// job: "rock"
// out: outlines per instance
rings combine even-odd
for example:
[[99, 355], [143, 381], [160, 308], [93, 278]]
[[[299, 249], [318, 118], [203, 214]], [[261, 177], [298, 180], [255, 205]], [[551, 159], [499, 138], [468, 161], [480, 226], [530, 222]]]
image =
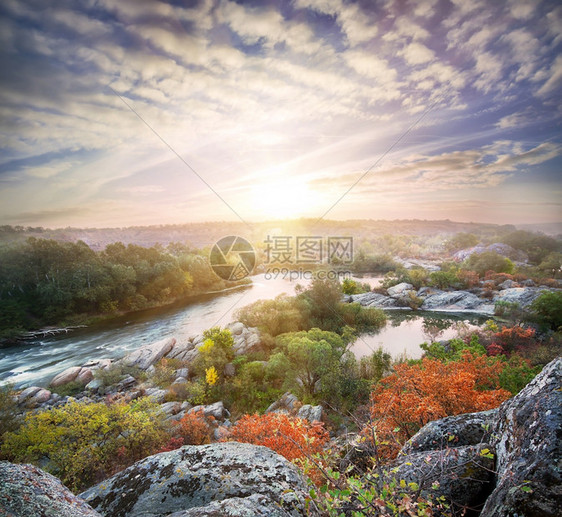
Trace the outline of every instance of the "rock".
[[[271, 510], [268, 515], [276, 515], [273, 510], [281, 515], [299, 516], [305, 514], [305, 501], [308, 490], [306, 483], [295, 466], [268, 448], [242, 443], [228, 442], [197, 446], [186, 446], [173, 451], [154, 455], [140, 461], [109, 479], [79, 495], [101, 513], [115, 517], [130, 517], [144, 515], [154, 517], [166, 516], [175, 512], [181, 515], [209, 515], [209, 513], [184, 513], [196, 509], [203, 511], [213, 503], [215, 508], [228, 508], [227, 499], [243, 499], [254, 496], [253, 504], [257, 504], [256, 496], [264, 496]], [[232, 500], [231, 509], [238, 505], [238, 501]], [[213, 515], [229, 515], [219, 511]]]
[[193, 508], [189, 510], [171, 513], [168, 517], [253, 517], [284, 517], [287, 515], [286, 511], [279, 507], [272, 501], [264, 495], [254, 494], [247, 497], [241, 498], [237, 497], [219, 501], [215, 501], [204, 507]]
[[129, 390], [132, 386], [136, 384], [136, 380], [133, 376], [129, 375], [128, 374], [125, 378], [118, 382], [116, 386], [118, 391], [120, 391], [120, 392]]
[[181, 403], [176, 401], [172, 401], [174, 402], [169, 402], [161, 404], [160, 405], [160, 410], [165, 414], [169, 416], [174, 415], [180, 412], [181, 408]]
[[400, 258], [395, 257], [394, 260], [400, 264], [406, 269], [411, 269], [422, 268], [430, 272], [440, 271], [441, 268], [438, 262], [425, 260], [413, 259], [404, 260]]
[[510, 259], [521, 262], [525, 262], [528, 260], [528, 256], [523, 251], [515, 249], [507, 244], [501, 243], [494, 243], [487, 246], [477, 246], [461, 250], [457, 252], [452, 256], [455, 261], [461, 262], [467, 259], [473, 254], [480, 254], [487, 251], [492, 251]]
[[407, 293], [406, 292], [406, 291], [410, 291], [414, 289], [412, 284], [404, 282], [403, 282], [388, 288], [387, 291], [388, 295], [392, 297], [400, 297]]
[[296, 406], [299, 402], [296, 396], [289, 392], [286, 392], [279, 400], [274, 402], [266, 409], [265, 413], [283, 411], [292, 412], [296, 410]]
[[33, 386], [25, 389], [20, 393], [18, 394], [16, 399], [18, 404], [20, 405], [27, 401], [30, 397], [34, 396], [37, 393], [42, 389], [41, 387]]
[[52, 394], [50, 390], [44, 389], [40, 389], [39, 391], [35, 393], [31, 399], [32, 402], [36, 404], [40, 404], [46, 402], [50, 399]]
[[4, 461], [0, 461], [0, 515], [8, 517], [101, 517], [99, 513], [69, 490], [55, 477], [32, 465], [17, 465]]
[[507, 279], [498, 285], [498, 287], [502, 290], [517, 287], [519, 287], [519, 285], [515, 282], [513, 280]]
[[75, 381], [80, 383], [85, 386], [86, 385], [91, 381], [92, 381], [94, 377], [91, 369], [87, 367], [82, 367], [76, 377]]
[[202, 406], [203, 405], [196, 406], [190, 409], [187, 413], [193, 413], [202, 410], [205, 417], [211, 416], [218, 420], [221, 420], [229, 416], [228, 411], [224, 407], [223, 401], [219, 401], [210, 405]]
[[137, 367], [143, 370], [147, 370], [152, 365], [153, 365], [165, 356], [171, 351], [176, 342], [175, 338], [166, 338], [151, 344], [146, 345], [130, 353], [121, 360], [125, 365], [130, 366]]
[[231, 363], [227, 363], [224, 368], [223, 374], [224, 372], [225, 377], [234, 377], [236, 373], [234, 365]]
[[78, 366], [76, 367], [72, 367], [68, 368], [54, 377], [51, 381], [49, 385], [55, 387], [66, 384], [75, 380], [83, 367]]
[[487, 302], [479, 298], [475, 295], [466, 291], [454, 291], [452, 292], [442, 292], [438, 294], [430, 295], [426, 297], [420, 309], [429, 311], [450, 312], [471, 312], [485, 314], [494, 314], [494, 305]]
[[189, 377], [189, 372], [188, 368], [184, 368], [186, 367], [176, 370], [176, 374], [177, 378], [184, 377], [182, 378], [188, 379]]
[[151, 397], [156, 403], [164, 403], [165, 398], [167, 394], [167, 391], [162, 389], [154, 388], [148, 388], [146, 391], [146, 395]]
[[245, 328], [244, 324], [240, 322], [232, 322], [234, 323], [230, 323], [227, 327], [231, 332], [233, 336], [242, 334]]
[[321, 405], [313, 406], [309, 404], [305, 404], [298, 410], [297, 415], [300, 418], [306, 419], [310, 422], [317, 421], [322, 421], [323, 408]]
[[172, 384], [185, 384], [189, 381], [184, 377], [177, 377]]
[[[482, 504], [493, 485], [494, 473], [494, 459], [481, 454], [490, 450], [492, 446], [484, 443], [479, 445], [446, 448], [439, 450], [411, 453], [390, 465], [392, 476], [399, 480], [403, 479], [408, 483], [412, 482], [423, 483], [420, 487], [423, 493], [437, 497], [444, 496], [448, 502], [453, 504], [454, 509], [459, 511], [466, 508], [476, 508]], [[431, 489], [433, 482], [439, 482], [439, 489]]]
[[174, 359], [177, 359], [181, 361], [190, 362], [194, 360], [198, 353], [197, 346], [200, 346], [201, 343], [196, 343], [193, 337], [175, 343], [171, 351], [167, 353], [166, 357]]
[[100, 379], [94, 379], [88, 383], [85, 387], [87, 390], [96, 391], [104, 385], [103, 381]]
[[405, 310], [410, 309], [398, 299], [375, 292], [370, 292], [350, 296], [351, 300], [358, 303], [362, 306], [389, 309], [396, 309]]
[[103, 358], [105, 359], [91, 360], [81, 366], [89, 368], [93, 370], [97, 369], [101, 369], [104, 370], [112, 366], [112, 361], [111, 359]]
[[490, 440], [490, 434], [489, 429], [495, 418], [497, 418], [498, 410], [495, 409], [481, 412], [448, 417], [428, 423], [405, 444], [401, 451], [401, 455], [403, 454], [407, 455], [414, 452], [428, 451], [450, 447], [454, 447], [470, 445], [475, 445]]
[[520, 287], [518, 288], [511, 288], [505, 289], [496, 294], [494, 298], [494, 302], [501, 301], [513, 303], [517, 303], [522, 308], [528, 307], [541, 293], [549, 290], [550, 289], [526, 287]]
[[[562, 358], [558, 357], [550, 363], [517, 395], [500, 406], [497, 418], [491, 430], [496, 439], [495, 447], [497, 454], [497, 485], [487, 500], [480, 517], [505, 517], [517, 515], [549, 517], [560, 516], [560, 503], [562, 496]], [[528, 487], [529, 492], [524, 491], [521, 487]]]

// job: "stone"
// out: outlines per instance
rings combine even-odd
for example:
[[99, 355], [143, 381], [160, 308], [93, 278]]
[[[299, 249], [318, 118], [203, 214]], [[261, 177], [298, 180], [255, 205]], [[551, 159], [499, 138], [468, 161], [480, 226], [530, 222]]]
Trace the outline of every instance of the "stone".
[[189, 372], [188, 368], [181, 368], [176, 370], [176, 374], [177, 378], [183, 377], [183, 378], [187, 379], [189, 376]]
[[229, 416], [228, 410], [227, 412], [222, 401], [217, 402], [206, 406], [201, 405], [193, 407], [188, 412], [189, 414], [202, 410], [205, 417], [211, 416], [218, 420], [221, 420]]
[[172, 384], [185, 384], [189, 381], [184, 377], [180, 377], [182, 376], [178, 377], [177, 377]]
[[103, 381], [100, 379], [94, 379], [88, 383], [85, 387], [87, 390], [96, 391], [104, 385]]
[[406, 455], [415, 452], [430, 451], [455, 446], [475, 445], [490, 440], [490, 427], [498, 413], [498, 409], [494, 409], [477, 413], [464, 414], [448, 417], [428, 423], [405, 444], [400, 453]]
[[502, 290], [516, 287], [520, 287], [519, 286], [515, 281], [508, 279], [502, 282], [503, 283], [498, 284], [498, 288]]
[[299, 404], [298, 398], [290, 392], [286, 392], [280, 399], [274, 402], [266, 409], [265, 413], [283, 411], [292, 412], [296, 409], [296, 405]]
[[352, 302], [356, 302], [365, 307], [369, 307], [389, 309], [394, 309], [405, 310], [409, 309], [401, 300], [375, 292], [369, 292], [350, 296]]
[[166, 390], [155, 388], [148, 388], [146, 391], [146, 395], [151, 397], [156, 403], [164, 403], [165, 397], [166, 399], [167, 392]]
[[245, 328], [244, 324], [240, 322], [234, 322], [227, 325], [227, 327], [233, 336], [242, 334]]
[[234, 377], [236, 373], [236, 371], [234, 366], [232, 363], [228, 363], [224, 366], [224, 370], [223, 372], [226, 378], [227, 377]]
[[[484, 455], [493, 448], [490, 444], [484, 444], [445, 448], [437, 450], [412, 453], [400, 458], [388, 467], [397, 480], [405, 479], [406, 483], [414, 482], [418, 483], [423, 494], [431, 495], [436, 498], [442, 496], [458, 511], [467, 508], [476, 508], [480, 507], [493, 486], [494, 476], [494, 458]], [[439, 488], [431, 489], [434, 482], [439, 482]]]
[[[517, 515], [549, 517], [560, 516], [560, 503], [562, 496], [562, 358], [558, 357], [550, 363], [517, 395], [500, 406], [497, 417], [491, 431], [496, 438], [495, 448], [497, 455], [496, 471], [497, 482], [482, 511], [481, 517], [505, 517]], [[525, 492], [521, 487], [527, 487], [531, 491]]]
[[69, 490], [55, 477], [32, 465], [17, 465], [4, 461], [0, 461], [0, 515], [8, 517], [102, 517], [93, 508]]
[[44, 389], [40, 389], [39, 391], [34, 394], [31, 398], [31, 401], [36, 404], [41, 404], [46, 402], [50, 399], [52, 394], [50, 390]]
[[143, 370], [147, 370], [152, 365], [156, 363], [171, 351], [176, 342], [175, 338], [166, 338], [159, 341], [144, 346], [128, 354], [121, 360], [125, 365], [139, 368]]
[[42, 389], [41, 387], [33, 386], [25, 389], [20, 393], [17, 396], [17, 403], [20, 405], [27, 401], [29, 398], [33, 396]]
[[180, 412], [181, 408], [181, 403], [176, 401], [171, 401], [173, 402], [169, 402], [161, 404], [160, 405], [160, 410], [165, 414], [169, 416], [174, 415]]
[[[114, 517], [152, 516], [159, 517], [203, 509], [216, 502], [214, 508], [228, 507], [226, 500], [255, 496], [252, 504], [257, 504], [256, 496], [265, 496], [268, 506], [284, 515], [295, 516], [306, 515], [305, 502], [308, 491], [307, 484], [296, 467], [285, 459], [268, 448], [244, 443], [227, 442], [198, 446], [186, 446], [173, 451], [157, 454], [140, 461], [109, 479], [83, 492], [80, 496], [100, 513]], [[209, 513], [188, 513], [185, 515], [209, 515]], [[239, 506], [237, 501], [232, 500], [232, 507]], [[229, 515], [218, 511], [215, 515]]]
[[92, 381], [94, 377], [91, 369], [87, 367], [82, 367], [79, 372], [75, 379], [75, 381], [80, 383], [85, 386], [86, 385], [91, 381]]
[[297, 417], [305, 419], [309, 421], [309, 422], [320, 421], [322, 420], [323, 408], [321, 405], [313, 406], [309, 404], [305, 404], [299, 409], [297, 413]]
[[406, 291], [410, 291], [414, 289], [412, 284], [404, 282], [403, 282], [388, 288], [387, 291], [388, 295], [392, 297], [400, 297], [404, 295]]
[[63, 385], [68, 383], [74, 381], [80, 372], [83, 367], [77, 366], [75, 367], [71, 367], [66, 369], [62, 372], [55, 376], [51, 381], [49, 385], [55, 387]]
[[518, 288], [511, 288], [505, 289], [496, 294], [494, 298], [494, 302], [501, 301], [513, 303], [517, 303], [522, 308], [528, 307], [541, 293], [549, 290], [550, 289], [526, 287], [520, 287]]
[[494, 305], [487, 302], [475, 295], [466, 291], [454, 291], [452, 292], [444, 292], [437, 294], [427, 296], [420, 308], [421, 310], [445, 312], [471, 312], [485, 314], [494, 314]]
[[193, 508], [189, 510], [171, 513], [168, 517], [260, 517], [285, 517], [288, 513], [266, 496], [259, 494], [253, 494], [247, 497], [237, 497], [219, 501], [215, 501], [204, 507]]

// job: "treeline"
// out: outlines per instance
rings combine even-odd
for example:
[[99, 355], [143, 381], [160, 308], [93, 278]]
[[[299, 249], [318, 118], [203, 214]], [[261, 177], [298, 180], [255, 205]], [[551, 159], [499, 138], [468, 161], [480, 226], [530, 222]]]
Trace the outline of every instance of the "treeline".
[[59, 324], [71, 316], [106, 314], [121, 311], [131, 311], [167, 304], [186, 296], [225, 287], [224, 282], [213, 273], [203, 252], [175, 242], [166, 248], [158, 245], [148, 248], [130, 244], [126, 246], [119, 242], [108, 245], [102, 252], [95, 252], [82, 241], [75, 243], [64, 243], [51, 240], [31, 238], [24, 243], [11, 247], [0, 248], [0, 332], [24, 330], [52, 324]]

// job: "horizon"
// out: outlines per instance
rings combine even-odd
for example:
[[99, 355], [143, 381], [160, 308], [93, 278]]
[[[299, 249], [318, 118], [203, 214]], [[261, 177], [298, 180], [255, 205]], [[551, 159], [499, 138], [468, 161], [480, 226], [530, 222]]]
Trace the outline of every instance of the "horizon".
[[562, 222], [562, 142], [560, 138], [560, 91], [562, 87], [562, 8], [555, 0], [503, 1], [488, 5], [451, 0], [365, 2], [358, 0], [278, 0], [260, 1], [198, 0], [185, 7], [173, 1], [106, 0], [77, 7], [72, 1], [9, 0], [0, 7], [1, 60], [5, 72], [0, 90], [3, 142], [0, 163], [0, 224], [83, 229], [235, 222], [254, 224], [300, 219], [469, 221], [475, 224], [547, 225]]

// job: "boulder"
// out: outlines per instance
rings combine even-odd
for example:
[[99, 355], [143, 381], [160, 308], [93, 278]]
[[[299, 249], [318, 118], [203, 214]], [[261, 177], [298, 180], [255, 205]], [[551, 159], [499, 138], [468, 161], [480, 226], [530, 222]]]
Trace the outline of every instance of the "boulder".
[[175, 415], [181, 411], [181, 403], [176, 401], [171, 401], [173, 402], [169, 402], [161, 404], [160, 405], [160, 409], [165, 415], [170, 416]]
[[540, 374], [523, 389], [518, 395], [502, 404], [491, 430], [492, 436], [496, 438], [495, 445], [497, 456], [497, 482], [495, 488], [487, 500], [482, 512], [481, 517], [505, 517], [517, 515], [549, 517], [559, 516], [562, 496], [562, 358], [559, 357], [547, 365]]
[[521, 287], [516, 288], [510, 288], [504, 289], [496, 294], [494, 298], [494, 302], [501, 301], [513, 303], [517, 303], [522, 308], [528, 307], [541, 293], [548, 290], [543, 288]]
[[297, 405], [300, 404], [297, 397], [290, 392], [286, 392], [280, 399], [274, 402], [266, 409], [265, 413], [274, 412], [292, 412], [297, 409]]
[[323, 407], [321, 405], [313, 406], [309, 404], [305, 404], [298, 410], [297, 415], [300, 419], [301, 418], [308, 420], [309, 422], [320, 421], [322, 420], [323, 411]]
[[191, 408], [187, 413], [192, 413], [197, 412], [202, 410], [205, 417], [211, 416], [218, 420], [222, 420], [230, 415], [227, 410], [226, 410], [222, 401], [217, 402], [206, 406], [201, 405]]
[[21, 404], [25, 403], [28, 399], [32, 397], [42, 389], [41, 387], [33, 386], [25, 389], [20, 393], [16, 396], [17, 403], [21, 405]]
[[147, 370], [152, 365], [156, 363], [170, 352], [174, 346], [176, 342], [175, 338], [166, 338], [151, 344], [146, 345], [128, 354], [121, 360], [125, 365], [139, 368], [143, 370]]
[[[185, 446], [177, 450], [154, 455], [140, 461], [109, 479], [79, 495], [102, 514], [114, 517], [130, 517], [143, 515], [161, 517], [176, 513], [180, 515], [209, 515], [210, 509], [219, 508], [213, 515], [229, 515], [219, 509], [240, 507], [241, 500], [254, 496], [250, 504], [262, 506], [266, 503], [270, 509], [268, 515], [283, 515], [298, 516], [306, 514], [305, 501], [308, 490], [307, 484], [296, 467], [282, 457], [266, 447], [234, 442], [196, 446]], [[256, 495], [265, 497], [257, 500]]]
[[400, 453], [407, 455], [411, 453], [441, 449], [454, 446], [454, 447], [470, 445], [475, 445], [490, 440], [490, 434], [489, 430], [492, 423], [497, 416], [498, 410], [494, 409], [477, 413], [464, 414], [445, 418], [428, 423], [405, 444]]
[[30, 400], [35, 404], [41, 404], [48, 401], [51, 398], [52, 392], [46, 389], [41, 389], [33, 395]]
[[51, 381], [49, 385], [53, 387], [61, 386], [70, 382], [78, 382], [84, 385], [88, 384], [93, 378], [93, 374], [90, 368], [86, 367], [77, 366], [68, 368], [54, 377]]
[[388, 288], [387, 291], [388, 295], [392, 297], [400, 297], [405, 295], [407, 291], [412, 291], [414, 288], [412, 284], [406, 282], [402, 282], [394, 286]]
[[101, 517], [99, 513], [80, 498], [76, 496], [69, 490], [55, 477], [32, 465], [17, 465], [4, 461], [0, 461], [0, 515], [10, 517]]
[[[407, 483], [414, 482], [419, 484], [422, 494], [430, 495], [436, 498], [443, 496], [459, 512], [467, 508], [476, 508], [480, 507], [493, 486], [494, 474], [494, 458], [489, 456], [490, 444], [484, 444], [446, 448], [409, 454], [405, 457], [400, 457], [394, 464], [390, 465], [393, 477], [398, 480], [403, 480]], [[438, 482], [438, 489], [431, 488], [434, 482]]]
[[409, 309], [401, 300], [375, 292], [369, 292], [350, 296], [352, 302], [356, 302], [365, 307], [371, 307], [389, 309], [400, 309], [402, 310]]
[[443, 292], [427, 296], [424, 301], [420, 309], [428, 311], [449, 312], [471, 312], [485, 314], [494, 314], [494, 305], [487, 302], [481, 299], [475, 295], [466, 291], [454, 291], [452, 292]]
[[171, 513], [168, 517], [253, 517], [284, 517], [288, 514], [282, 508], [278, 507], [275, 503], [265, 496], [260, 494], [254, 494], [247, 497], [236, 497], [220, 501], [215, 501], [204, 507], [193, 508], [189, 510]]

